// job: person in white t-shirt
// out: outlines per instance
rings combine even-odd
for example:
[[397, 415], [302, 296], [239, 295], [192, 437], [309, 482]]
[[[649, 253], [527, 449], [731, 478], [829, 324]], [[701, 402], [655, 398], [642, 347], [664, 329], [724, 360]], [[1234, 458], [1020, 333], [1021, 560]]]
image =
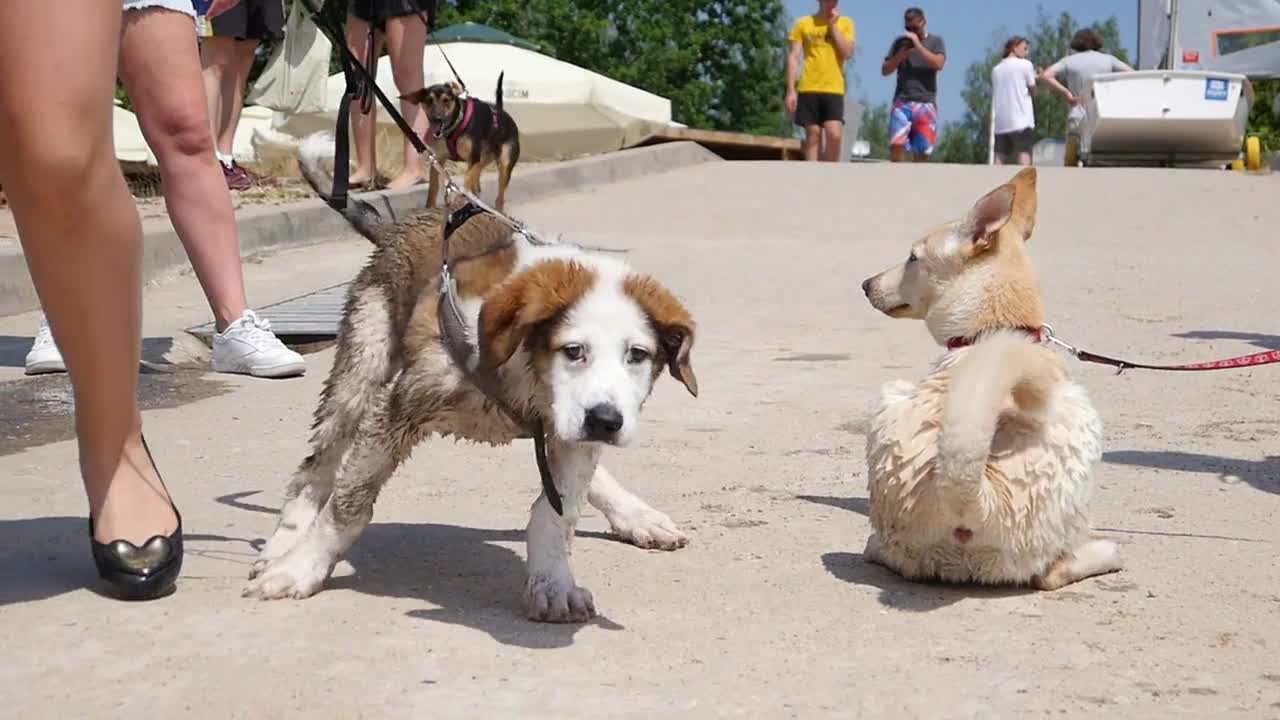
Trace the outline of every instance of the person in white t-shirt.
[[1003, 164], [1014, 156], [1018, 165], [1030, 165], [1032, 149], [1037, 139], [1036, 135], [1033, 99], [1036, 89], [1038, 71], [1028, 59], [1029, 43], [1026, 38], [1015, 36], [1006, 43], [1004, 57], [992, 70], [992, 117], [995, 145], [995, 159], [997, 164]]

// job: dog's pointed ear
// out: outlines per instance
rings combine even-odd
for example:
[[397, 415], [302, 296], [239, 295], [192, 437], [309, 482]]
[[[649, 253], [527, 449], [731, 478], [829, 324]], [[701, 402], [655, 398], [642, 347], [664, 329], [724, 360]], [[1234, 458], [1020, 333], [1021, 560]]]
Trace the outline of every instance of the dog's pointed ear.
[[972, 251], [976, 253], [985, 251], [995, 244], [997, 234], [1007, 225], [1016, 230], [1024, 241], [1028, 240], [1034, 229], [1037, 206], [1036, 181], [1036, 169], [1029, 167], [1019, 172], [1008, 182], [989, 192], [977, 201], [963, 224], [963, 237], [972, 244]]
[[425, 87], [411, 92], [399, 95], [399, 99], [413, 102], [419, 104], [423, 104], [427, 98], [427, 90]]
[[560, 315], [589, 291], [595, 281], [594, 272], [580, 263], [564, 260], [547, 260], [539, 263], [519, 273], [498, 287], [486, 297], [481, 307], [478, 320], [478, 340], [481, 367], [494, 369], [506, 363], [525, 340], [533, 328]]
[[1027, 167], [1016, 174], [1009, 183], [1014, 195], [1011, 221], [1019, 227], [1024, 241], [1029, 240], [1034, 230], [1037, 211], [1037, 170], [1033, 167]]
[[1003, 185], [986, 194], [975, 203], [961, 227], [961, 242], [969, 242], [971, 251], [976, 254], [987, 250], [994, 245], [997, 233], [1008, 223], [1013, 214], [1015, 194], [1011, 185]]
[[697, 398], [698, 392], [697, 380], [691, 364], [691, 354], [695, 337], [695, 323], [687, 310], [675, 296], [651, 277], [634, 273], [624, 280], [624, 291], [637, 302], [649, 318], [658, 336], [660, 360], [666, 364], [671, 375], [683, 384], [691, 395]]

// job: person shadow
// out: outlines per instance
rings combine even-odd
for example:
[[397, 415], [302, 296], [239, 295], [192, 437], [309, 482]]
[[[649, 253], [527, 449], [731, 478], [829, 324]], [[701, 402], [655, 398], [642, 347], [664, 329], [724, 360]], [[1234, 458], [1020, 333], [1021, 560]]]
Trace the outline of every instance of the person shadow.
[[[372, 522], [342, 559], [354, 570], [346, 575], [335, 570], [320, 592], [350, 591], [378, 597], [426, 601], [435, 607], [412, 609], [405, 614], [416, 619], [464, 626], [487, 633], [499, 643], [534, 649], [551, 649], [570, 646], [576, 633], [588, 626], [617, 631], [625, 628], [601, 613], [587, 623], [554, 624], [527, 620], [522, 600], [526, 573], [525, 559], [506, 544], [524, 544], [524, 528], [487, 529], [435, 523]], [[246, 491], [215, 498], [217, 502], [251, 512], [277, 514], [277, 510], [248, 500], [259, 491]], [[623, 542], [609, 533], [578, 530], [575, 540]], [[246, 543], [258, 550], [266, 538], [247, 539], [205, 535], [208, 541]]]
[[53, 516], [0, 521], [0, 577], [6, 578], [0, 585], [0, 607], [49, 599], [87, 587], [87, 580], [96, 577], [88, 539], [88, 522], [86, 517]]

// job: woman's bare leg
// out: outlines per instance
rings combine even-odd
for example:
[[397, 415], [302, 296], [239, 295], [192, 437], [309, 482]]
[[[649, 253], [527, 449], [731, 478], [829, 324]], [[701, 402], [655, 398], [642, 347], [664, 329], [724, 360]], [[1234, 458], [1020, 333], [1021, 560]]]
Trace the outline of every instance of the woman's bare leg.
[[201, 45], [200, 56], [209, 117], [216, 150], [228, 159], [232, 156], [234, 136], [243, 107], [244, 90], [258, 44], [258, 40], [241, 40], [225, 37], [208, 37]]
[[[5, 0], [0, 3], [0, 67], [6, 72], [0, 93], [0, 172], [13, 211], [31, 277], [65, 357], [73, 390], [80, 466], [99, 540], [125, 539], [139, 544], [157, 533], [171, 534], [177, 523], [141, 442], [141, 419], [136, 399], [141, 329], [141, 222], [114, 155], [111, 114], [122, 14], [119, 3], [49, 3], [45, 0]], [[30, 100], [41, 97], [42, 112], [30, 112]], [[36, 32], [54, 26], [57, 32]]]
[[[350, 184], [371, 183], [377, 178], [376, 147], [376, 125], [377, 101], [374, 97], [370, 112], [366, 114], [360, 112], [359, 101], [354, 101], [350, 117], [352, 128], [351, 134], [356, 166], [349, 178]], [[346, 24], [346, 41], [351, 52], [359, 62], [365, 63], [368, 56], [369, 34], [369, 23], [348, 13]], [[374, 48], [373, 56], [375, 60], [381, 53], [382, 33], [375, 33], [373, 40]], [[376, 77], [376, 59], [374, 66], [369, 68], [370, 73]]]
[[120, 52], [120, 76], [134, 104], [142, 133], [158, 160], [168, 212], [208, 300], [219, 333], [241, 316], [247, 308], [238, 235], [230, 194], [215, 155], [201, 78], [201, 69], [192, 17], [178, 12], [155, 8], [125, 12]]
[[[386, 19], [386, 43], [396, 85], [401, 96], [422, 88], [424, 83], [423, 56], [426, 38], [426, 27], [417, 14]], [[413, 144], [405, 137], [404, 144], [404, 164], [400, 175], [388, 183], [388, 188], [402, 188], [411, 186], [423, 179], [423, 169], [417, 152]], [[419, 137], [425, 136], [430, 121], [415, 102], [401, 100], [400, 105], [401, 114]]]

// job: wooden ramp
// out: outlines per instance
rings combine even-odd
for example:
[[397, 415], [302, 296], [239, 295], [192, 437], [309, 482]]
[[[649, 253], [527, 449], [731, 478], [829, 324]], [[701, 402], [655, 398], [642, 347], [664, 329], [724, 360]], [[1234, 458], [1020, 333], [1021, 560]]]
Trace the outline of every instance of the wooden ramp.
[[658, 130], [638, 145], [643, 146], [678, 141], [694, 141], [727, 160], [803, 160], [802, 142], [797, 139], [754, 135], [742, 133], [686, 128], [666, 127]]
[[[260, 316], [270, 321], [272, 330], [286, 345], [301, 345], [327, 341], [336, 338], [338, 324], [346, 301], [349, 283], [344, 283], [294, 298], [255, 309]], [[212, 322], [186, 330], [211, 346], [215, 326]]]

